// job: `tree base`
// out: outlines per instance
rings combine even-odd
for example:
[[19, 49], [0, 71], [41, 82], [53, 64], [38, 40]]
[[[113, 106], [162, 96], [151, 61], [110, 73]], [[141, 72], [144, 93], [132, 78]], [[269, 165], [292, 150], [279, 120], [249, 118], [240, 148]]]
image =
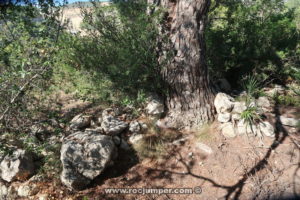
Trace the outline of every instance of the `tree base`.
[[209, 105], [206, 106], [208, 107], [202, 107], [201, 109], [185, 111], [184, 112], [180, 111], [177, 112], [173, 111], [168, 113], [166, 117], [162, 119], [157, 122], [157, 126], [164, 129], [166, 128], [182, 130], [196, 130], [200, 128], [204, 125], [213, 121], [214, 119], [214, 114], [213, 110], [215, 110]]

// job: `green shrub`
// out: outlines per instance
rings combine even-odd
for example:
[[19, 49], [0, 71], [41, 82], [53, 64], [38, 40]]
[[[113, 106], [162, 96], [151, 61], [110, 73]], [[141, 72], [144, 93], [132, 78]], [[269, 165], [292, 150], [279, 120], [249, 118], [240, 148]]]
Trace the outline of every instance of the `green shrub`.
[[281, 105], [289, 106], [293, 106], [300, 107], [300, 98], [298, 94], [298, 96], [288, 95], [283, 95], [276, 94], [273, 96], [273, 100], [278, 104]]
[[292, 68], [299, 68], [300, 64], [299, 39], [299, 33], [295, 21], [296, 17], [295, 10], [287, 8], [283, 0], [260, 0], [256, 1], [235, 1], [220, 3], [219, 7], [209, 14], [209, 23], [206, 34], [208, 66], [212, 77], [226, 77], [231, 83], [236, 84], [241, 78], [250, 73], [256, 76], [257, 80], [262, 83], [268, 83], [274, 81], [279, 81], [284, 82], [292, 73], [285, 73]]
[[93, 73], [99, 80], [93, 85], [101, 84], [101, 81], [109, 80], [111, 84], [111, 94], [115, 95], [119, 93], [119, 100], [124, 104], [131, 104], [141, 100], [140, 92], [143, 91], [144, 93], [158, 91], [162, 88], [162, 83], [159, 75], [160, 71], [155, 50], [157, 42], [156, 41], [158, 32], [156, 22], [159, 14], [149, 16], [146, 14], [147, 4], [142, 0], [137, 1], [130, 1], [126, 3], [122, 1], [118, 2], [109, 6], [101, 7], [97, 4], [94, 4], [93, 9], [84, 10], [84, 22], [82, 26], [85, 34], [73, 36], [66, 36], [64, 47], [65, 51], [64, 58], [67, 58], [67, 64], [81, 71], [86, 71], [90, 74]]
[[[57, 52], [58, 27], [62, 28], [59, 22], [56, 20], [57, 12], [45, 13], [49, 11], [52, 1], [44, 1], [45, 5], [41, 4], [39, 9], [31, 5], [26, 4], [22, 6], [17, 5], [13, 6], [1, 7], [0, 18], [1, 23], [0, 42], [0, 114], [1, 131], [5, 129], [13, 132], [17, 131], [26, 132], [36, 117], [36, 111], [41, 102], [33, 95], [43, 91], [49, 86], [49, 81], [52, 74], [52, 67], [55, 61], [54, 58]], [[39, 17], [42, 20], [34, 20]]]

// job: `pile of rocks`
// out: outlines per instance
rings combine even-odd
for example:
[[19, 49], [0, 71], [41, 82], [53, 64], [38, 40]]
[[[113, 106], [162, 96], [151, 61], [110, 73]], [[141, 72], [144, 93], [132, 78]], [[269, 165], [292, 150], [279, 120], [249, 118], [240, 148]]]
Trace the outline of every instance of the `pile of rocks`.
[[[118, 150], [131, 150], [130, 143], [134, 143], [143, 138], [143, 134], [148, 128], [146, 124], [137, 120], [131, 120], [132, 109], [127, 107], [122, 110], [118, 108], [114, 109], [111, 108], [103, 110], [99, 117], [88, 115], [80, 114], [74, 117], [67, 128], [69, 134], [60, 138], [55, 138], [54, 143], [62, 143], [60, 160], [61, 159], [63, 169], [61, 175], [61, 180], [68, 188], [78, 190], [85, 188], [93, 179], [101, 174], [105, 168], [112, 166], [118, 155]], [[33, 191], [32, 186], [27, 180], [35, 174], [37, 168], [32, 155], [25, 150], [18, 148], [13, 148], [10, 154], [0, 154], [0, 177], [6, 184], [0, 182], [0, 199], [15, 198], [20, 197], [31, 196]], [[153, 97], [149, 99], [146, 109], [147, 114], [155, 116], [161, 115], [164, 111], [164, 106], [161, 100]], [[42, 136], [38, 138], [52, 142], [51, 135], [42, 127], [35, 125], [32, 129], [31, 137]], [[127, 133], [131, 133], [129, 139]]]
[[[263, 133], [265, 136], [274, 137], [275, 134], [273, 126], [267, 121], [262, 121], [257, 124], [248, 124], [245, 120], [241, 118], [241, 114], [247, 109], [246, 102], [241, 102], [235, 101], [232, 97], [224, 93], [218, 93], [214, 101], [215, 106], [218, 114], [218, 121], [222, 123], [221, 126], [221, 131], [224, 136], [228, 138], [236, 137], [237, 135], [241, 135], [245, 134], [250, 135], [259, 136], [261, 137]], [[264, 105], [263, 110], [269, 110], [270, 103], [266, 97], [260, 97], [256, 102], [252, 102], [253, 106]], [[258, 115], [260, 114], [262, 113], [258, 113]]]
[[[81, 114], [73, 118], [70, 123], [70, 128], [73, 133], [63, 139], [61, 151], [61, 161], [63, 166], [63, 170], [61, 176], [61, 180], [68, 188], [78, 190], [85, 188], [93, 179], [101, 174], [106, 167], [112, 166], [118, 155], [118, 149], [125, 150], [130, 150], [131, 148], [126, 139], [124, 133], [130, 132], [132, 134], [129, 138], [130, 143], [134, 143], [143, 137], [143, 134], [148, 128], [146, 124], [136, 120], [130, 122], [125, 121], [124, 112], [110, 108], [102, 111], [102, 115], [97, 117], [96, 123], [92, 121], [93, 117]], [[159, 105], [156, 110], [152, 107], [149, 112], [156, 115], [161, 111], [161, 107]], [[148, 107], [154, 106], [155, 102], [151, 102], [151, 106]], [[130, 108], [126, 108], [127, 112]]]
[[[261, 136], [275, 137], [275, 132], [274, 128], [271, 123], [266, 120], [264, 121], [260, 120], [259, 122], [252, 124], [247, 123], [244, 119], [241, 118], [241, 114], [248, 108], [245, 102], [234, 101], [234, 98], [224, 93], [218, 93], [214, 101], [215, 106], [218, 114], [217, 119], [221, 124], [221, 131], [223, 135], [227, 138], [232, 138], [237, 136], [246, 134], [248, 135], [263, 137]], [[265, 114], [272, 111], [271, 103], [267, 97], [259, 97], [259, 98], [250, 103], [248, 106], [254, 106], [258, 108], [257, 112], [259, 112], [255, 114], [260, 115]], [[300, 121], [292, 118], [287, 118], [282, 115], [280, 118], [283, 125], [292, 126], [296, 126]]]

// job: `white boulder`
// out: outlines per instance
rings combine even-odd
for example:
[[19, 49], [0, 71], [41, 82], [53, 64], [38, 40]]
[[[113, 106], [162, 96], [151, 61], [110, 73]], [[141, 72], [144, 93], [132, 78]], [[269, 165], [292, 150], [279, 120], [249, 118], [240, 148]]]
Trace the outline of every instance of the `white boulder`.
[[217, 113], [226, 113], [231, 112], [234, 106], [234, 99], [230, 96], [224, 93], [218, 93], [215, 98], [214, 102], [215, 108], [216, 106]]

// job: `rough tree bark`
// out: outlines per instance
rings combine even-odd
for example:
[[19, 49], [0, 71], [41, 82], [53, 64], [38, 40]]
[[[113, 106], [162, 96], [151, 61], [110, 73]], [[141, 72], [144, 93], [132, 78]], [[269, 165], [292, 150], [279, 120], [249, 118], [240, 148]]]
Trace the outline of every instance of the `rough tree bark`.
[[174, 50], [174, 55], [169, 63], [162, 70], [163, 77], [169, 89], [169, 93], [166, 102], [168, 109], [168, 113], [166, 118], [160, 122], [160, 126], [179, 128], [196, 128], [214, 119], [214, 108], [213, 104], [214, 96], [212, 88], [210, 84], [205, 56], [206, 51], [205, 46], [204, 32], [205, 28], [206, 20], [210, 4], [210, 0], [148, 0], [150, 2], [162, 7], [167, 11], [165, 21], [161, 28], [163, 34], [167, 35], [170, 41], [170, 44], [167, 50]]

